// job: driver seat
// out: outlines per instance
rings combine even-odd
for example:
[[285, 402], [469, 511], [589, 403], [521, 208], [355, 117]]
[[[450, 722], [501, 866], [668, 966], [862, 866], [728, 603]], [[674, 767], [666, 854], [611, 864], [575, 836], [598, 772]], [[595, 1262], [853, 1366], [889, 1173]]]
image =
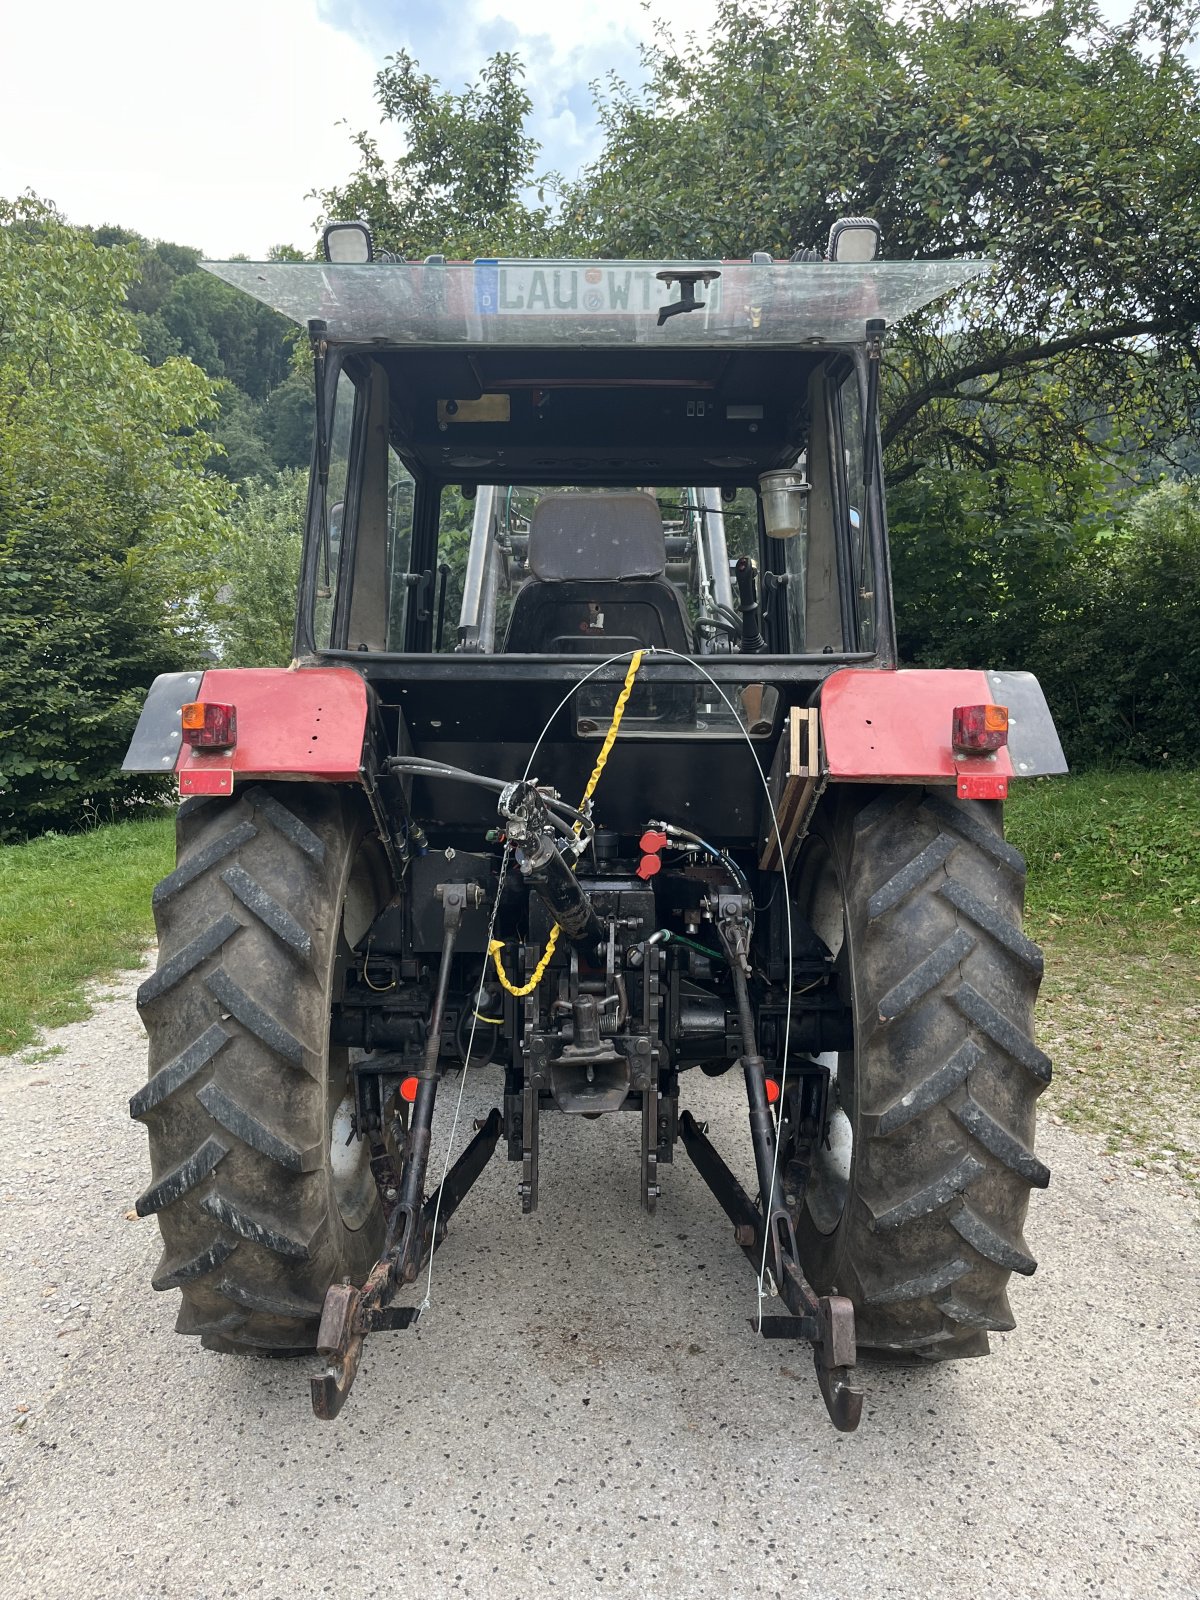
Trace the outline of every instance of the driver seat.
[[650, 645], [691, 654], [691, 629], [681, 592], [665, 578], [666, 550], [662, 520], [655, 500], [644, 492], [632, 492], [550, 493], [539, 499], [530, 518], [528, 560], [530, 575], [515, 597], [504, 645], [505, 653], [592, 654], [607, 656]]

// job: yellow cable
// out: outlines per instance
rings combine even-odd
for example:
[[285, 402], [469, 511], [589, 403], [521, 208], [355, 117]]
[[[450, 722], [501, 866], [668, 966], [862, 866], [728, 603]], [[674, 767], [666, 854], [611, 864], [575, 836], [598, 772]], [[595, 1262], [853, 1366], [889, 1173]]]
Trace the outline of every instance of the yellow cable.
[[[591, 799], [618, 733], [623, 715], [642, 661], [643, 651], [639, 649], [633, 653], [621, 692], [616, 703], [611, 724], [584, 793], [579, 810]], [[578, 820], [572, 825], [577, 836], [581, 828], [581, 822]]]
[[[642, 661], [643, 650], [633, 652], [621, 692], [616, 702], [611, 723], [578, 808], [581, 812], [594, 793], [618, 733], [623, 715]], [[504, 989], [516, 998], [526, 997], [533, 992], [541, 981], [556, 949], [560, 928], [556, 922], [550, 933], [545, 950], [530, 979], [522, 986], [515, 986], [505, 973], [502, 962], [503, 941], [494, 939], [489, 943], [489, 953], [492, 957], [497, 977]], [[578, 818], [572, 826], [577, 837], [583, 824]]]

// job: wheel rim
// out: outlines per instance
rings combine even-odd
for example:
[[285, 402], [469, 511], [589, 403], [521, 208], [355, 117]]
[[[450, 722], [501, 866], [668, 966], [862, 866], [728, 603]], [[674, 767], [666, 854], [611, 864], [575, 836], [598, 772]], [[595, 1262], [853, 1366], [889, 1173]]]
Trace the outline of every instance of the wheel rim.
[[[334, 1107], [331, 1122], [329, 1160], [330, 1179], [335, 1202], [344, 1227], [355, 1232], [365, 1224], [376, 1202], [376, 1189], [369, 1163], [369, 1149], [366, 1142], [353, 1137], [355, 1108], [354, 1094], [347, 1090]], [[345, 1088], [348, 1067], [340, 1076], [339, 1084], [335, 1084], [331, 1073], [330, 1095], [331, 1101], [339, 1086]], [[339, 1052], [346, 1062], [348, 1052]]]
[[[370, 1150], [367, 1140], [354, 1137], [356, 1108], [351, 1071], [351, 1053], [346, 1047], [329, 1044], [327, 1102], [329, 1110], [329, 1142], [328, 1165], [332, 1195], [344, 1228], [353, 1232], [362, 1228], [378, 1205], [377, 1187], [370, 1165]], [[349, 878], [341, 912], [335, 972], [340, 973], [355, 960], [354, 950], [369, 929], [381, 904], [379, 869], [374, 848], [366, 845], [358, 852]]]
[[[814, 1227], [824, 1236], [835, 1233], [846, 1211], [854, 1149], [853, 1117], [854, 1099], [854, 1059], [852, 1051], [819, 1054], [815, 1059], [830, 1070], [828, 1144], [818, 1145], [806, 1194], [806, 1206]], [[832, 956], [841, 998], [850, 1001], [849, 951], [846, 940], [846, 910], [841, 880], [834, 860], [823, 840], [813, 837], [807, 871], [807, 894], [803, 897], [811, 925]]]

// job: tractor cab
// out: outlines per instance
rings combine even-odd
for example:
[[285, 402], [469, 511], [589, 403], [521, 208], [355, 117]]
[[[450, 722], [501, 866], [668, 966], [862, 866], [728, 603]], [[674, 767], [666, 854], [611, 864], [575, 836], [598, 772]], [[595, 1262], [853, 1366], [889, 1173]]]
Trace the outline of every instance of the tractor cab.
[[[499, 771], [536, 740], [556, 702], [586, 675], [589, 679], [545, 738], [540, 775], [566, 791], [579, 787], [630, 651], [650, 652], [627, 709], [614, 789], [615, 826], [632, 829], [685, 771], [701, 790], [700, 823], [748, 845], [762, 826], [746, 732], [771, 757], [792, 705], [807, 705], [829, 675], [848, 665], [894, 667], [895, 649], [877, 427], [879, 357], [886, 326], [983, 271], [983, 263], [523, 261], [209, 264], [223, 279], [303, 324], [312, 346], [320, 406], [297, 621], [298, 660], [348, 663], [364, 675], [417, 756]], [[444, 821], [473, 827], [486, 816], [480, 796], [437, 797]], [[703, 677], [682, 660], [704, 661]], [[418, 779], [418, 804], [432, 799]]]
[[[983, 271], [983, 263], [763, 262], [748, 263], [530, 262], [209, 265], [223, 279], [305, 325], [313, 344], [322, 408], [297, 639], [298, 655], [601, 657], [637, 645], [684, 654], [773, 656], [894, 660], [894, 637], [886, 572], [872, 373], [886, 326]], [[756, 605], [755, 626], [744, 632], [741, 613]]]

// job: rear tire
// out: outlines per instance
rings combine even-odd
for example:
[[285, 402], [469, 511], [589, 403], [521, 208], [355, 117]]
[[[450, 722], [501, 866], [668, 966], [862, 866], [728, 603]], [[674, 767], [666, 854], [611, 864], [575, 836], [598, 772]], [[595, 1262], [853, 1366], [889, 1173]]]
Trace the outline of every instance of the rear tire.
[[384, 1222], [363, 1142], [348, 1143], [351, 1107], [347, 1051], [329, 1049], [329, 1020], [335, 973], [389, 894], [385, 860], [369, 834], [370, 816], [359, 792], [317, 785], [256, 785], [233, 798], [186, 801], [177, 816], [177, 869], [157, 886], [153, 899], [159, 942], [158, 969], [139, 989], [138, 1005], [149, 1036], [150, 1080], [131, 1102], [131, 1114], [148, 1126], [153, 1182], [136, 1203], [139, 1215], [157, 1214], [165, 1249], [152, 1286], [183, 1292], [176, 1329], [223, 1351], [275, 1352], [312, 1349], [328, 1285], [345, 1277], [361, 1283], [381, 1249]]
[[1036, 1099], [1050, 1079], [1050, 1060], [1032, 1044], [1033, 1009], [1042, 971], [1042, 953], [1021, 932], [1025, 861], [1003, 838], [1000, 804], [958, 801], [951, 791], [891, 787], [879, 790], [835, 790], [814, 820], [796, 876], [797, 904], [837, 956], [840, 987], [852, 995], [856, 1048], [838, 1057], [830, 1151], [821, 1152], [797, 1235], [805, 1271], [818, 1291], [843, 1293], [854, 1302], [859, 1346], [942, 1359], [988, 1353], [988, 1333], [1014, 1327], [1006, 1289], [1011, 1272], [1032, 1273], [1036, 1264], [1021, 1234], [1031, 1187], [1045, 1187], [1050, 1173], [1033, 1153]]

